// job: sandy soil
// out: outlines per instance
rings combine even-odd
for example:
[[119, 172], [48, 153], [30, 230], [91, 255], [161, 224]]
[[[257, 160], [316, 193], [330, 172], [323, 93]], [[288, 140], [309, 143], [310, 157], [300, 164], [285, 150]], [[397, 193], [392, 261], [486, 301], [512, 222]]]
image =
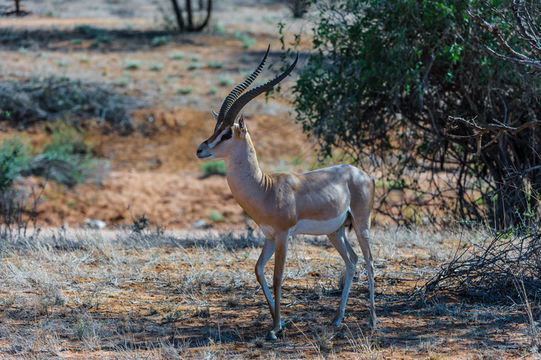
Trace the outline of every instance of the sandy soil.
[[[157, 233], [148, 229], [141, 234], [126, 232], [76, 232], [60, 230], [44, 231], [35, 239], [4, 244], [0, 271], [0, 358], [135, 359], [270, 358], [283, 359], [487, 359], [536, 358], [535, 350], [531, 349], [523, 307], [516, 305], [501, 306], [471, 303], [450, 296], [427, 299], [425, 303], [418, 297], [410, 297], [416, 285], [433, 274], [437, 264], [450, 256], [463, 237], [474, 238], [481, 235], [396, 229], [373, 231], [373, 249], [376, 266], [376, 298], [379, 329], [372, 332], [367, 326], [367, 285], [362, 263], [354, 281], [343, 325], [338, 330], [329, 326], [339, 301], [338, 281], [344, 264], [325, 238], [301, 237], [291, 241], [283, 288], [282, 306], [285, 329], [277, 341], [269, 342], [264, 339], [272, 321], [253, 272], [262, 241], [261, 234], [229, 234], [198, 231]], [[353, 247], [359, 249], [351, 235]]]

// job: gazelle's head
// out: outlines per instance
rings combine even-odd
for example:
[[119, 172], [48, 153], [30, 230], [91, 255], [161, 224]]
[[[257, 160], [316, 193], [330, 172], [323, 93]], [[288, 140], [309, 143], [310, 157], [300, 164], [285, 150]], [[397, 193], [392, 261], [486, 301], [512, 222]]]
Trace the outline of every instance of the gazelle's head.
[[198, 146], [196, 154], [199, 159], [220, 159], [227, 158], [241, 142], [246, 141], [247, 130], [242, 115], [236, 123], [236, 118], [244, 106], [254, 98], [272, 88], [289, 75], [297, 63], [298, 57], [298, 53], [294, 62], [290, 65], [288, 69], [273, 79], [243, 94], [242, 93], [248, 88], [261, 72], [267, 58], [271, 46], [269, 46], [264, 57], [254, 72], [245, 80], [234, 88], [225, 99], [218, 114], [212, 112], [216, 122], [213, 134]]

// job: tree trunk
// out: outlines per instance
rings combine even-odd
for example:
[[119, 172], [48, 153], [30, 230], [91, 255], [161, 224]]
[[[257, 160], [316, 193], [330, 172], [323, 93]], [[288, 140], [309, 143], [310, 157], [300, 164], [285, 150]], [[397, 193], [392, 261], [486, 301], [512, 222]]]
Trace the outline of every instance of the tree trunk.
[[179, 28], [179, 31], [182, 32], [184, 31], [184, 23], [179, 5], [178, 6], [177, 0], [171, 0]]

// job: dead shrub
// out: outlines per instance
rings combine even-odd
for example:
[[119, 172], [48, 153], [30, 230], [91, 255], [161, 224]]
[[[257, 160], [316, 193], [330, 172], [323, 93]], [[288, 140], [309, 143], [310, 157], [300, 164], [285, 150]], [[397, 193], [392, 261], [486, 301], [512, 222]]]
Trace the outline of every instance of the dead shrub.
[[499, 232], [481, 244], [473, 244], [456, 252], [455, 256], [448, 262], [443, 264], [439, 272], [420, 289], [422, 296], [430, 296], [439, 293], [448, 293], [492, 303], [503, 303], [521, 301], [519, 292], [517, 292], [516, 281], [520, 279], [525, 291], [532, 300], [541, 301], [541, 231], [538, 225], [530, 228], [530, 231], [515, 233], [511, 230], [504, 232]]
[[79, 128], [85, 119], [92, 119], [96, 121], [105, 123], [121, 133], [129, 133], [134, 130], [134, 122], [128, 111], [136, 106], [135, 101], [127, 96], [118, 94], [101, 85], [63, 78], [55, 77], [48, 78], [32, 78], [24, 80], [11, 80], [0, 83], [0, 121], [7, 121], [10, 125], [25, 128], [39, 121], [48, 121], [68, 118], [74, 127]]
[[36, 226], [37, 209], [37, 205], [41, 197], [41, 193], [37, 193], [33, 188], [31, 191], [25, 191], [15, 188], [0, 190], [0, 241], [26, 239], [31, 225], [32, 231], [32, 236], [38, 233], [40, 229]]

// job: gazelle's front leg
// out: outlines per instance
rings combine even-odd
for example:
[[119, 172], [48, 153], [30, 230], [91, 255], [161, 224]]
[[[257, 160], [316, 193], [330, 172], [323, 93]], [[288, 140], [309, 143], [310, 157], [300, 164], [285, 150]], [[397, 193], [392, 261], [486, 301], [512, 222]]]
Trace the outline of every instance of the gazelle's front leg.
[[265, 297], [270, 310], [270, 312], [274, 320], [274, 303], [268, 286], [264, 274], [264, 268], [266, 264], [275, 251], [275, 240], [267, 238], [264, 243], [262, 251], [256, 264], [255, 271], [256, 276], [257, 280], [262, 288]]
[[270, 340], [277, 340], [276, 334], [282, 330], [281, 314], [280, 310], [281, 288], [283, 277], [284, 267], [287, 253], [288, 237], [288, 233], [280, 233], [275, 236], [275, 263], [273, 281], [274, 299], [275, 301], [273, 321], [273, 329], [268, 333], [267, 338]]

